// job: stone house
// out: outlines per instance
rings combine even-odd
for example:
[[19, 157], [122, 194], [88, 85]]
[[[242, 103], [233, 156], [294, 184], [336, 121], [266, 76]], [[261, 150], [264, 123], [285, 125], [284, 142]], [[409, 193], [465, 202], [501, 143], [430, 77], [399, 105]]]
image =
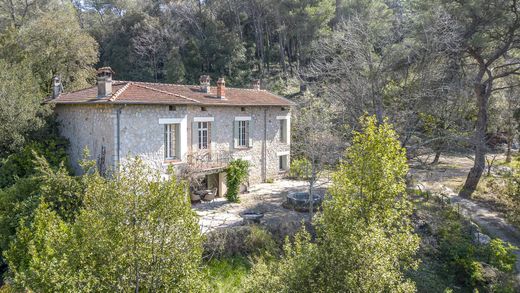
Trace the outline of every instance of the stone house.
[[253, 82], [251, 89], [225, 87], [224, 78], [219, 79], [216, 86], [211, 86], [209, 76], [201, 76], [199, 85], [183, 85], [112, 80], [113, 71], [106, 67], [98, 70], [97, 86], [62, 94], [59, 79], [54, 79], [53, 94], [48, 102], [54, 104], [62, 135], [70, 140], [70, 157], [76, 172], [82, 172], [77, 162], [82, 158], [84, 149], [88, 148], [91, 158], [97, 161], [98, 167], [103, 173], [117, 170], [118, 166], [137, 156], [150, 166], [165, 172], [170, 164], [177, 171], [188, 168], [206, 177], [207, 188], [217, 187], [221, 196], [225, 191], [223, 171], [230, 160], [240, 158], [250, 162], [249, 183], [253, 184], [276, 178], [288, 170], [290, 159], [290, 110], [293, 102], [261, 89], [259, 81]]

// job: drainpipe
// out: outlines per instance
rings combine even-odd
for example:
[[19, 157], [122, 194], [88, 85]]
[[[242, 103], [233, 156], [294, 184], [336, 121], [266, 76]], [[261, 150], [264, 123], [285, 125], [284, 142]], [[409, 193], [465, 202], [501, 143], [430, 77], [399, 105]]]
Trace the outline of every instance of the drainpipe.
[[119, 171], [120, 163], [120, 159], [121, 141], [120, 136], [121, 120], [120, 116], [121, 118], [122, 109], [127, 105], [119, 106], [116, 110], [116, 157], [115, 168], [118, 172]]
[[267, 139], [267, 106], [264, 110], [264, 135], [262, 145], [262, 181], [265, 182], [267, 181], [267, 165], [266, 167], [267, 161], [266, 163], [267, 157], [267, 145], [266, 147]]

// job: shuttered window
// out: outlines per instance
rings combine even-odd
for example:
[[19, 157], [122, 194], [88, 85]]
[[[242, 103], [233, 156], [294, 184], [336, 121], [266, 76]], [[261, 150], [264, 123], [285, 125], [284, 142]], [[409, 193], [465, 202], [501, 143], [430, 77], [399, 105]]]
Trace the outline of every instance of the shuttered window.
[[209, 133], [210, 123], [208, 122], [198, 122], [198, 126], [197, 130], [198, 134], [198, 148], [201, 149], [208, 149], [209, 141]]
[[242, 147], [246, 147], [248, 146], [249, 138], [249, 121], [238, 121], [238, 146]]
[[165, 131], [165, 136], [164, 134], [165, 142], [165, 159], [169, 160], [178, 159], [179, 159], [177, 143], [179, 139], [177, 136], [178, 136], [178, 124], [166, 124], [164, 125]]

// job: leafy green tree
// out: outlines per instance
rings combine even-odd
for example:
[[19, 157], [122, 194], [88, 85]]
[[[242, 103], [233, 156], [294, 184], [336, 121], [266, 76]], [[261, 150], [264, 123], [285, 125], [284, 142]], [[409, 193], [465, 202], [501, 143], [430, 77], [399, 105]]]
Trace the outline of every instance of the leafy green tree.
[[0, 59], [0, 157], [5, 157], [12, 152], [24, 144], [29, 133], [39, 129], [44, 125], [44, 121], [40, 116], [48, 111], [45, 107], [40, 106], [42, 101], [37, 81], [32, 75], [30, 68], [27, 64], [13, 64]]
[[94, 39], [80, 27], [76, 13], [71, 3], [66, 2], [33, 19], [20, 28], [18, 38], [25, 58], [30, 65], [33, 73], [39, 82], [42, 93], [50, 93], [50, 81], [55, 75], [59, 75], [65, 88], [69, 90], [82, 88], [92, 83], [95, 76], [93, 66], [98, 60], [98, 46]]
[[302, 231], [296, 238], [294, 245], [286, 244], [285, 255], [279, 262], [269, 263], [261, 262], [254, 268], [251, 279], [246, 281], [246, 288], [248, 292], [263, 291], [266, 287], [268, 292], [386, 292], [390, 291], [411, 292], [415, 290], [415, 284], [404, 276], [405, 271], [416, 267], [414, 256], [418, 248], [419, 238], [413, 234], [410, 220], [412, 206], [406, 195], [405, 176], [408, 170], [405, 153], [398, 140], [395, 132], [387, 122], [378, 125], [375, 117], [366, 117], [361, 120], [363, 131], [354, 133], [353, 143], [346, 153], [346, 158], [334, 175], [333, 184], [329, 191], [331, 199], [324, 202], [323, 211], [317, 215], [316, 227], [317, 239], [315, 244], [309, 242], [311, 238]]
[[111, 291], [129, 291], [196, 292], [205, 290], [205, 285], [201, 278], [200, 267], [202, 249], [198, 221], [186, 197], [187, 185], [183, 182], [178, 182], [173, 175], [167, 180], [161, 179], [160, 174], [147, 169], [141, 161], [137, 160], [125, 167], [115, 179], [105, 179], [96, 172], [86, 178], [84, 198], [84, 205], [79, 211], [73, 222], [67, 222], [43, 200], [36, 211], [33, 221], [28, 225], [23, 225], [18, 230], [16, 239], [6, 254], [13, 282], [16, 287], [36, 291], [77, 291], [88, 292]]

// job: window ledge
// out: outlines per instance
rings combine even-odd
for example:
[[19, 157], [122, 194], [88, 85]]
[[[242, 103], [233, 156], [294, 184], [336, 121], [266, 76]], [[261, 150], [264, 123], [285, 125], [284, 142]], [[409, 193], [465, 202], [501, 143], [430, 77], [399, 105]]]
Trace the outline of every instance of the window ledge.
[[238, 146], [233, 149], [238, 150], [247, 150], [252, 149], [252, 147], [246, 146]]
[[183, 163], [181, 160], [177, 159], [167, 159], [163, 161], [163, 164], [166, 165], [175, 165]]

